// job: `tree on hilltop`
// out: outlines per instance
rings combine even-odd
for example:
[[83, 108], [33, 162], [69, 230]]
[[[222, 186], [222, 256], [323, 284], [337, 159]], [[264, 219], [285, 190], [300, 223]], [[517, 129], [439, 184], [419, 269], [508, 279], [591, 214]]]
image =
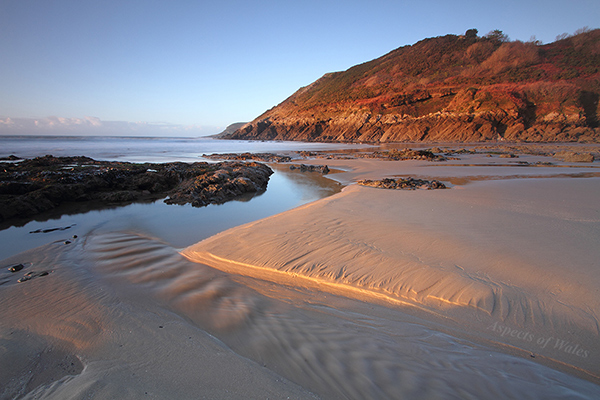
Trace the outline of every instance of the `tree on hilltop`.
[[509, 39], [508, 35], [504, 34], [501, 30], [496, 29], [491, 31], [484, 37], [490, 40], [495, 41], [502, 43], [508, 42], [510, 40]]
[[467, 38], [477, 38], [478, 30], [473, 28], [466, 31], [465, 36]]

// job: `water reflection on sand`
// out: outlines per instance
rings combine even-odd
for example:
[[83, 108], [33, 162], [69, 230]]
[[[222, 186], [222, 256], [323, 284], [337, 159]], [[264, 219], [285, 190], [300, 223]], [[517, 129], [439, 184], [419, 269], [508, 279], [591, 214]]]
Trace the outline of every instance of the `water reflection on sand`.
[[[269, 216], [333, 194], [341, 190], [341, 185], [316, 173], [305, 173], [290, 170], [288, 166], [272, 166], [276, 172], [272, 175], [266, 192], [255, 195], [245, 196], [221, 205], [212, 205], [202, 208], [195, 208], [190, 205], [167, 205], [162, 200], [142, 203], [135, 203], [124, 206], [100, 204], [71, 204], [38, 216], [34, 221], [23, 221], [20, 226], [3, 227], [0, 233], [0, 260], [18, 253], [54, 241], [68, 240], [73, 235], [83, 236], [91, 230], [108, 231], [134, 231], [158, 238], [177, 248], [185, 247], [226, 229]], [[30, 234], [37, 230], [53, 229], [57, 227], [72, 227], [67, 230], [57, 230], [46, 233]]]

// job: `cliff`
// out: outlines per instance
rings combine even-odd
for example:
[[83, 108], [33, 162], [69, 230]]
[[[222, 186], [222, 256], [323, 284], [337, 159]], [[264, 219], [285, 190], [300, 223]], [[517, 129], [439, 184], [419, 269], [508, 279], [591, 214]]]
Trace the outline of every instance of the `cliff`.
[[239, 123], [235, 123], [231, 124], [225, 128], [222, 132], [212, 135], [210, 135], [210, 137], [217, 138], [222, 138], [233, 133], [237, 130], [246, 125], [246, 122], [237, 122]]
[[422, 40], [414, 45], [401, 47], [377, 59], [353, 67], [343, 72], [329, 73], [310, 85], [299, 90], [283, 102], [232, 133], [224, 134], [222, 138], [273, 140], [389, 142], [418, 141], [465, 142], [501, 140], [518, 141], [600, 141], [598, 122], [600, 87], [600, 30], [587, 31], [546, 45], [533, 42], [508, 41], [500, 30], [479, 38], [476, 30], [470, 30], [464, 35], [450, 35]]

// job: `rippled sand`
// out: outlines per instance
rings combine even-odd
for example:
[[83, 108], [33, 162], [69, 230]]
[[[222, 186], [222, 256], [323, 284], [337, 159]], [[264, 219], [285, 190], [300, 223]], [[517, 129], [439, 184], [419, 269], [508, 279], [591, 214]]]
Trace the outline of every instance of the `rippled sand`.
[[[352, 185], [339, 194], [263, 220], [229, 230], [180, 251], [157, 240], [131, 232], [96, 233], [67, 244], [59, 242], [4, 260], [2, 264], [29, 263], [18, 273], [0, 271], [0, 371], [0, 398], [141, 398], [257, 398], [394, 399], [509, 398], [532, 399], [600, 398], [599, 288], [600, 230], [600, 178], [557, 177], [554, 169], [535, 169], [528, 178], [515, 179], [512, 168], [496, 166], [491, 176], [487, 168], [433, 167], [427, 163], [337, 160], [330, 163], [347, 171], [336, 176], [340, 181], [401, 175], [470, 177], [470, 183], [436, 191], [389, 191]], [[49, 273], [21, 283], [16, 281], [30, 271]]]

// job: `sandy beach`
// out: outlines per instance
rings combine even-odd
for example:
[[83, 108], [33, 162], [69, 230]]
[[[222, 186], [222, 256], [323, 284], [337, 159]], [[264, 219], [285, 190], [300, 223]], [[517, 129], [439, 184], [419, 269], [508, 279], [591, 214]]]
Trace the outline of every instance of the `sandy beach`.
[[[155, 239], [135, 232], [93, 232], [86, 236], [61, 240], [1, 261], [0, 283], [0, 398], [62, 398], [309, 399], [591, 399], [600, 398], [600, 163], [568, 163], [540, 155], [522, 154], [512, 159], [468, 153], [448, 162], [392, 161], [346, 157], [303, 159], [303, 164], [327, 164], [332, 172], [327, 176], [347, 186], [340, 193], [255, 222], [232, 228], [181, 250]], [[357, 180], [409, 177], [444, 181], [448, 190], [390, 190], [359, 186]], [[12, 273], [7, 268], [22, 264], [23, 269]]]

